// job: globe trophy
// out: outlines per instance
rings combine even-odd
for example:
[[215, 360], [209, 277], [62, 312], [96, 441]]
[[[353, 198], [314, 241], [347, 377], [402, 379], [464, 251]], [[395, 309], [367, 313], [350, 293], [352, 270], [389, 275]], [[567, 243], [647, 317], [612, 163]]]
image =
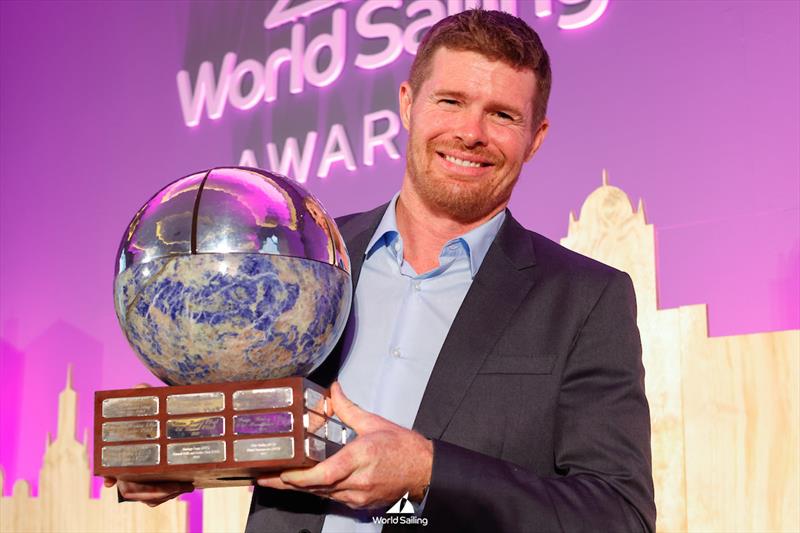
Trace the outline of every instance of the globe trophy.
[[345, 444], [352, 432], [332, 415], [326, 390], [305, 378], [330, 354], [344, 328], [353, 296], [348, 254], [336, 224], [314, 197], [288, 178], [258, 169], [233, 167], [212, 169], [186, 176], [164, 187], [135, 214], [124, 235], [116, 258], [114, 292], [116, 315], [129, 343], [146, 367], [168, 386], [96, 392], [95, 398], [94, 474], [138, 481], [187, 480], [200, 487], [250, 484], [259, 473], [308, 466], [325, 459]]

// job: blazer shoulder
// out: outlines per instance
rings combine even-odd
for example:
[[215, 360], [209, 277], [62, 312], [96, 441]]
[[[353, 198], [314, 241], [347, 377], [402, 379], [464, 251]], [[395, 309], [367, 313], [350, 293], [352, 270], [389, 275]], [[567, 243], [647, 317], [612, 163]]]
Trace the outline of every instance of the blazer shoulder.
[[345, 240], [348, 241], [365, 231], [372, 230], [373, 232], [381, 219], [389, 203], [387, 203], [367, 211], [348, 214], [337, 217], [334, 219], [339, 230]]
[[334, 219], [338, 226], [343, 226], [347, 224], [354, 219], [363, 216], [367, 211], [362, 212], [352, 213], [336, 217]]
[[610, 280], [620, 277], [629, 278], [628, 274], [616, 268], [569, 249], [560, 244], [555, 242], [544, 236], [530, 230], [526, 230], [532, 242], [538, 264], [549, 272], [567, 276], [574, 280], [584, 280], [588, 282], [596, 282], [607, 284]]

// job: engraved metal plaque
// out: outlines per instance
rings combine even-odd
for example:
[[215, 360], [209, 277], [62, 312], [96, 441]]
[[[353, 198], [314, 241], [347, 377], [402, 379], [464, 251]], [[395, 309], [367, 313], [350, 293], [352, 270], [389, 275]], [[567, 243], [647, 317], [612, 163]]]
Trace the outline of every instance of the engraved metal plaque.
[[128, 421], [107, 422], [102, 424], [102, 440], [105, 442], [148, 440], [158, 439], [160, 435], [158, 420], [132, 420]]
[[269, 438], [249, 439], [234, 440], [234, 460], [238, 462], [267, 460], [290, 459], [294, 457], [294, 439], [291, 437], [273, 437]]
[[322, 394], [315, 390], [307, 387], [304, 392], [304, 398], [306, 407], [319, 413], [324, 414], [327, 412], [327, 399]]
[[102, 416], [106, 418], [136, 417], [157, 415], [159, 411], [158, 396], [143, 396], [139, 397], [131, 397], [109, 398], [102, 401]]
[[305, 438], [305, 455], [310, 458], [317, 461], [321, 461], [325, 460], [327, 456], [326, 451], [326, 447], [325, 442], [312, 436], [311, 436]]
[[339, 444], [344, 444], [344, 429], [342, 425], [337, 422], [333, 420], [328, 420], [326, 424], [326, 438], [332, 442]]
[[274, 388], [243, 390], [238, 390], [233, 393], [233, 408], [237, 411], [275, 408], [290, 407], [293, 403], [293, 395], [291, 387]]
[[322, 416], [311, 411], [307, 411], [303, 416], [304, 429], [313, 434], [323, 438], [326, 436], [325, 417]]
[[233, 417], [234, 434], [241, 434], [248, 435], [291, 432], [293, 429], [293, 415], [289, 412], [272, 412], [266, 413], [239, 415]]
[[177, 443], [167, 445], [167, 460], [168, 464], [195, 464], [224, 462], [226, 458], [225, 441], [209, 441], [207, 442]]
[[225, 407], [225, 397], [223, 392], [206, 392], [204, 393], [176, 394], [166, 396], [167, 414], [173, 415], [211, 413], [223, 411]]
[[135, 466], [158, 465], [160, 461], [160, 444], [138, 444], [136, 445], [129, 445], [107, 446], [102, 447], [102, 467], [126, 467]]
[[166, 429], [167, 439], [174, 439], [215, 437], [224, 435], [224, 417], [220, 416], [215, 416], [211, 417], [201, 417], [177, 419], [171, 419], [167, 420]]

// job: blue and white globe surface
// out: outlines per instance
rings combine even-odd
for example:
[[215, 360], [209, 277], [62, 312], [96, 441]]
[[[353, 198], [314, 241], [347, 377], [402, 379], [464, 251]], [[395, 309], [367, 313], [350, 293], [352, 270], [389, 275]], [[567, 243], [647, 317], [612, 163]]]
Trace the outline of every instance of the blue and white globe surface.
[[312, 196], [288, 178], [261, 170], [234, 167], [214, 169], [182, 178], [161, 190], [139, 210], [127, 229], [118, 253], [114, 286], [116, 315], [131, 346], [149, 369], [168, 385], [265, 379], [308, 374], [327, 357], [343, 331], [352, 300], [352, 286], [348, 256], [336, 224]]

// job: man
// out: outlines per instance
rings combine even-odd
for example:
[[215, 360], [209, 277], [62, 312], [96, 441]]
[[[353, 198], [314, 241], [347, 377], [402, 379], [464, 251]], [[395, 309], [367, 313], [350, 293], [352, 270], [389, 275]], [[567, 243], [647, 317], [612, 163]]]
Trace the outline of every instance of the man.
[[[505, 209], [522, 167], [537, 152], [549, 127], [545, 116], [551, 76], [548, 56], [535, 32], [519, 19], [501, 12], [470, 10], [441, 20], [422, 40], [408, 80], [400, 88], [400, 114], [408, 133], [407, 164], [400, 193], [386, 206], [338, 220], [352, 258], [356, 293], [354, 309], [342, 342], [311, 379], [323, 384], [332, 383], [333, 411], [359, 435], [333, 457], [309, 469], [258, 479], [246, 531], [377, 531], [381, 527], [372, 520], [405, 495], [418, 505], [417, 529], [427, 531], [654, 531], [655, 520], [649, 446], [649, 420], [632, 284], [625, 274], [571, 252], [520, 226]], [[186, 487], [148, 487], [126, 484], [119, 489], [124, 496], [159, 504]]]

